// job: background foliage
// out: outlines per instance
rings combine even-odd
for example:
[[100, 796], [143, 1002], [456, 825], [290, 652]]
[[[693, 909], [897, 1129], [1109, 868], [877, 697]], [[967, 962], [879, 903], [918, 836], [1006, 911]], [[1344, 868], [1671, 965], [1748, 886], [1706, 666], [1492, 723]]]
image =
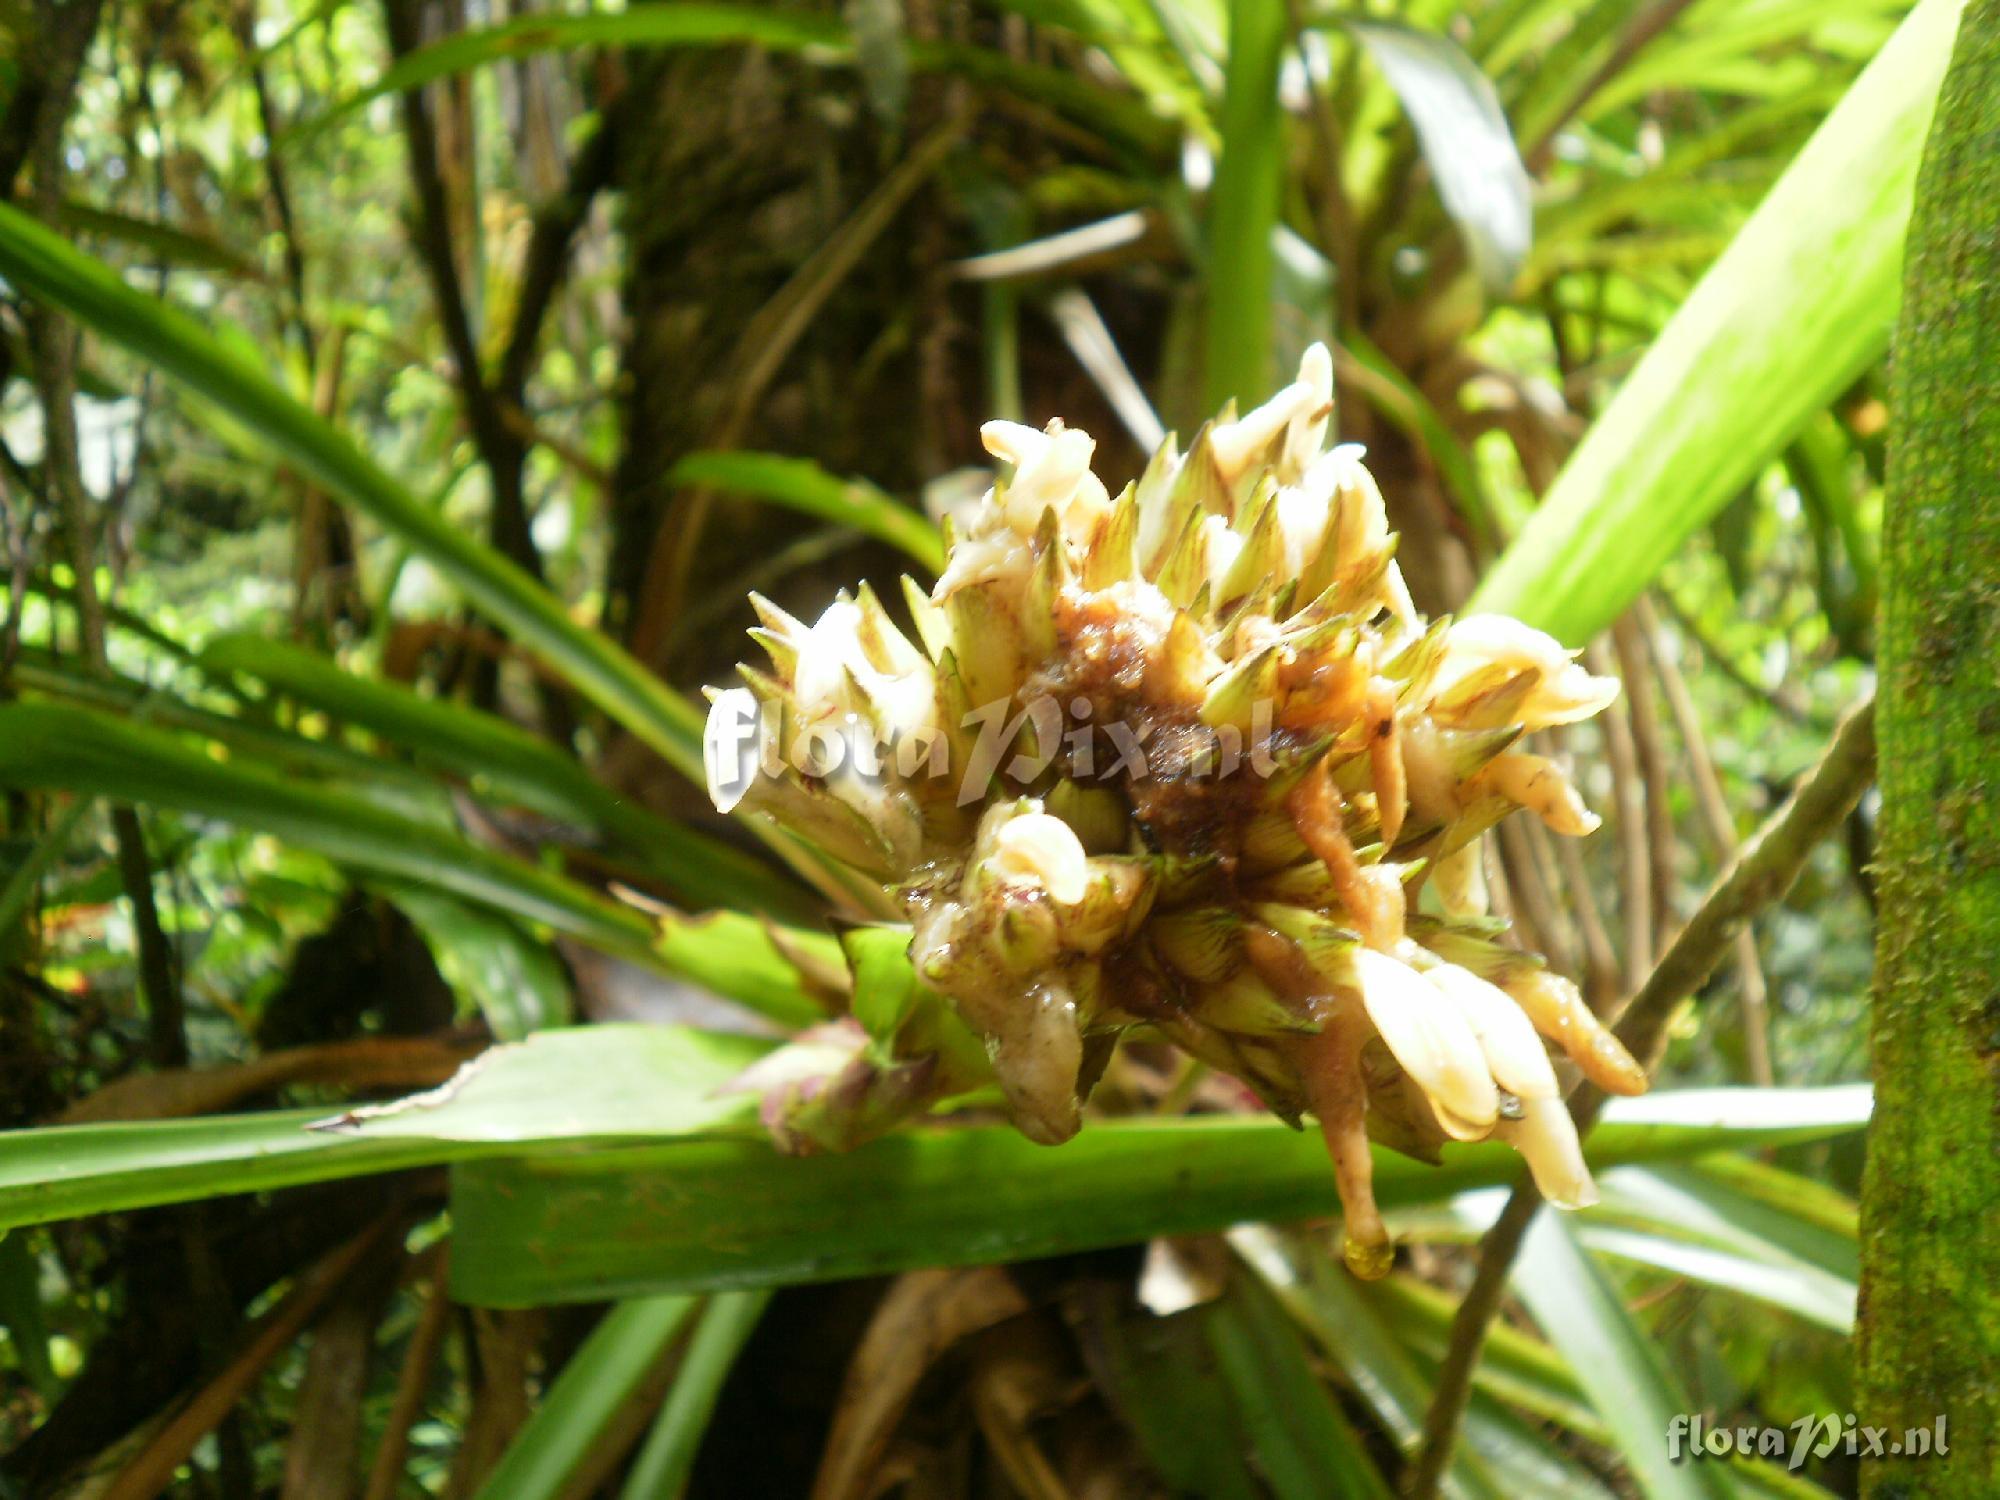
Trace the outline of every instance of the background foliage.
[[[0, 15], [0, 471], [10, 592], [0, 649], [0, 1128], [0, 1386], [0, 1472], [13, 1493], [396, 1495], [1388, 1495], [1419, 1446], [1480, 1232], [1500, 1213], [1511, 1161], [1470, 1147], [1439, 1169], [1384, 1156], [1377, 1177], [1408, 1251], [1387, 1283], [1352, 1283], [1326, 1255], [1332, 1186], [1317, 1143], [1244, 1111], [1239, 1090], [1140, 1047], [1114, 1065], [1084, 1136], [1053, 1153], [981, 1121], [904, 1133], [843, 1159], [776, 1159], [723, 1083], [777, 1037], [852, 1003], [826, 915], [866, 910], [806, 849], [715, 818], [695, 784], [696, 688], [726, 678], [755, 588], [809, 616], [844, 582], [936, 568], [938, 508], [984, 483], [976, 426], [994, 414], [1087, 426], [1109, 477], [1229, 396], [1256, 398], [1317, 337], [1336, 348], [1341, 435], [1367, 443], [1424, 608], [1503, 607], [1557, 631], [1626, 683], [1618, 709], [1564, 744], [1607, 828], [1579, 847], [1509, 826], [1491, 874], [1519, 933], [1608, 1008], [1633, 992], [1871, 681], [1890, 333], [1911, 184], [1958, 9], [1942, 0], [1405, 0], [1337, 10], [1300, 0], [851, 0], [845, 4], [653, 4], [585, 14], [457, 1], [10, 0]], [[1867, 800], [1673, 1016], [1661, 1087], [1591, 1136], [1606, 1202], [1529, 1232], [1502, 1321], [1478, 1359], [1445, 1494], [1848, 1494], [1853, 1462], [1665, 1464], [1663, 1413], [1778, 1425], [1847, 1406], [1871, 909]], [[517, 1041], [435, 1108], [344, 1113], [442, 1082], [490, 1041]]]

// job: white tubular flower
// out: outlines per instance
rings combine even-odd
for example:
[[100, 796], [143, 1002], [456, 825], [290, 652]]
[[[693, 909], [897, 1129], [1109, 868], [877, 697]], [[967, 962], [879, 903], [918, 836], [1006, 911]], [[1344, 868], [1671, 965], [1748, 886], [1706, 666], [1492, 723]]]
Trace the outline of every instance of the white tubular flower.
[[990, 455], [1014, 466], [1017, 476], [1047, 449], [1051, 435], [1045, 431], [1022, 423], [996, 419], [982, 424], [980, 431], [982, 445]]
[[1245, 546], [1245, 538], [1235, 531], [1223, 517], [1211, 515], [1202, 520], [1200, 536], [1204, 573], [1212, 591], [1219, 593], [1230, 570]]
[[1281, 566], [1286, 577], [1298, 577], [1316, 555], [1325, 536], [1331, 501], [1330, 492], [1319, 492], [1306, 485], [1280, 487], [1274, 502], [1277, 508], [1276, 522], [1281, 554]]
[[982, 425], [981, 435], [988, 452], [1013, 464], [1014, 475], [1003, 491], [1006, 525], [1020, 538], [1033, 538], [1044, 510], [1054, 509], [1066, 541], [1074, 545], [1083, 544], [1110, 503], [1106, 489], [1089, 468], [1096, 442], [1085, 430], [1068, 428], [1056, 419], [1043, 432], [1018, 423], [995, 421]]
[[829, 606], [801, 638], [791, 687], [803, 715], [810, 719], [847, 709], [847, 674], [852, 669], [870, 670], [858, 636], [860, 618], [858, 608], [842, 600]]
[[1083, 900], [1088, 886], [1088, 866], [1086, 852], [1073, 830], [1059, 818], [1041, 812], [1026, 812], [1003, 823], [993, 835], [993, 852], [986, 865], [990, 871], [1004, 879], [1040, 887], [1058, 904], [1073, 905]]
[[842, 599], [829, 606], [800, 639], [791, 689], [807, 724], [850, 712], [859, 713], [887, 738], [895, 741], [933, 727], [936, 718], [935, 679], [927, 664], [921, 662], [902, 671], [888, 670], [871, 658], [863, 639], [863, 613], [857, 604]]
[[1275, 465], [1275, 476], [1281, 484], [1296, 484], [1321, 452], [1332, 411], [1334, 399], [1334, 369], [1332, 356], [1324, 343], [1315, 342], [1303, 353], [1296, 382], [1311, 391], [1311, 403], [1287, 424], [1285, 438]]
[[1522, 1099], [1556, 1098], [1559, 1091], [1556, 1077], [1543, 1043], [1530, 1020], [1509, 994], [1458, 965], [1442, 964], [1426, 970], [1423, 977], [1456, 1007], [1476, 1036], [1495, 1082]]
[[[1340, 444], [1314, 461], [1300, 484], [1311, 495], [1325, 495], [1335, 522], [1327, 544], [1338, 559], [1342, 573], [1367, 567], [1392, 545], [1386, 506], [1378, 486], [1362, 461], [1365, 450], [1361, 444]], [[1386, 606], [1403, 634], [1413, 637], [1420, 633], [1419, 618], [1398, 565], [1391, 558], [1384, 569], [1380, 603]]]
[[1602, 821], [1583, 802], [1559, 764], [1544, 757], [1516, 752], [1501, 753], [1472, 779], [1475, 785], [1494, 791], [1536, 814], [1552, 832], [1579, 837], [1594, 832]]
[[1591, 1081], [1610, 1093], [1629, 1096], [1644, 1093], [1649, 1083], [1644, 1069], [1617, 1038], [1591, 1010], [1575, 984], [1544, 969], [1530, 968], [1506, 978], [1504, 987], [1540, 1032], [1561, 1047]]
[[942, 603], [958, 589], [1000, 579], [1025, 579], [1032, 569], [1032, 556], [998, 517], [998, 510], [990, 495], [981, 503], [984, 508], [975, 518], [975, 525], [991, 519], [989, 529], [983, 529], [977, 534], [961, 537], [953, 547], [947, 567], [934, 585], [931, 596], [934, 603]]
[[1385, 602], [1390, 613], [1397, 623], [1403, 638], [1414, 639], [1422, 633], [1421, 621], [1399, 564], [1391, 559], [1386, 570], [1384, 584]]
[[1482, 853], [1483, 839], [1474, 838], [1455, 851], [1436, 860], [1432, 867], [1432, 884], [1446, 913], [1455, 916], [1485, 916], [1489, 908], [1489, 894], [1486, 883]]
[[1361, 460], [1365, 451], [1361, 444], [1339, 444], [1315, 463], [1306, 478], [1306, 489], [1326, 493], [1338, 507], [1339, 526], [1332, 542], [1342, 560], [1370, 555], [1387, 545], [1389, 534], [1385, 503], [1378, 487]]
[[1525, 1158], [1539, 1192], [1559, 1209], [1580, 1209], [1598, 1202], [1598, 1193], [1582, 1153], [1572, 1118], [1560, 1098], [1522, 1099], [1522, 1119], [1501, 1121], [1495, 1133]]
[[1531, 728], [1572, 723], [1594, 716], [1616, 699], [1620, 684], [1616, 678], [1594, 676], [1552, 637], [1511, 617], [1486, 613], [1457, 620], [1448, 631], [1445, 651], [1433, 687], [1440, 694], [1473, 672], [1492, 665], [1540, 673], [1541, 680], [1518, 710], [1521, 722]]
[[1366, 1012], [1392, 1054], [1430, 1100], [1446, 1132], [1464, 1140], [1482, 1138], [1492, 1130], [1498, 1117], [1498, 1093], [1478, 1039], [1458, 1009], [1411, 967], [1373, 949], [1361, 948], [1351, 954]]
[[1303, 463], [1288, 472], [1287, 463], [1295, 454], [1304, 461], [1317, 452], [1324, 436], [1332, 400], [1332, 360], [1323, 345], [1315, 344], [1302, 359], [1298, 378], [1260, 406], [1234, 421], [1215, 425], [1209, 435], [1217, 464], [1224, 477], [1233, 484], [1272, 443], [1283, 436], [1277, 477], [1283, 480], [1303, 472]]

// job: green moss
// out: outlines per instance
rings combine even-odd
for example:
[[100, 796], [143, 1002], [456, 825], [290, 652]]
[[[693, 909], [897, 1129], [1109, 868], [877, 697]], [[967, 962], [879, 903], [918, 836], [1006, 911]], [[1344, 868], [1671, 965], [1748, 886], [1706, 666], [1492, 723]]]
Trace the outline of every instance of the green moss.
[[2000, 677], [1993, 669], [2000, 632], [2000, 538], [2000, 369], [1991, 356], [1991, 330], [2000, 326], [2000, 178], [1991, 169], [2000, 128], [2000, 0], [1977, 0], [1968, 10], [1940, 101], [1916, 195], [1892, 390], [1895, 436], [1885, 517], [1881, 684], [1881, 911], [1872, 1027], [1877, 1096], [1862, 1217], [1862, 1286], [1857, 1377], [1861, 1422], [1898, 1432], [1947, 1416], [1951, 1451], [1943, 1458], [1873, 1460], [1864, 1466], [1864, 1494], [1880, 1499], [2000, 1494], [2000, 1046], [2000, 824], [1993, 792], [2000, 778]]

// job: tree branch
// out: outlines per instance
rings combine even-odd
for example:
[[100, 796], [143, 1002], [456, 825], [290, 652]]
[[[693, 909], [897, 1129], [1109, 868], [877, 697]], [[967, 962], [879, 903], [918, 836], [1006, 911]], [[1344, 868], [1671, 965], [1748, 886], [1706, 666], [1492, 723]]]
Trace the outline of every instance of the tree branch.
[[1824, 730], [1832, 727], [1789, 685], [1784, 683], [1768, 686], [1755, 680], [1723, 647], [1706, 633], [1699, 622], [1664, 588], [1657, 590], [1662, 604], [1684, 634], [1700, 651], [1704, 660], [1743, 692], [1752, 703], [1766, 704], [1795, 724]]
[[[401, 99], [416, 208], [413, 236], [428, 273], [472, 436], [489, 476], [491, 496], [490, 539], [495, 547], [539, 580], [545, 576], [532, 533], [523, 478], [534, 425], [519, 420], [543, 325], [567, 267], [571, 244], [587, 216], [592, 198], [610, 181], [615, 165], [616, 138], [610, 115], [580, 151], [562, 196], [536, 212], [512, 325], [495, 375], [489, 381], [473, 327], [455, 257], [436, 129], [425, 91], [407, 90]], [[399, 59], [421, 43], [417, 0], [383, 0], [392, 52]], [[544, 724], [553, 739], [567, 744], [574, 729], [568, 705], [558, 691], [542, 689]]]
[[1854, 1340], [1854, 1406], [1869, 1431], [1935, 1426], [1938, 1443], [1923, 1461], [1871, 1450], [1860, 1457], [1860, 1493], [1872, 1500], [1945, 1500], [2000, 1491], [2000, 1312], [1993, 1295], [1999, 1281], [2000, 1119], [2000, 991], [1993, 968], [2000, 945], [2000, 829], [1992, 794], [2000, 773], [2000, 625], [1993, 585], [2000, 572], [2000, 516], [1991, 479], [2000, 441], [2000, 370], [1989, 332], [2000, 319], [2000, 186], [1990, 170], [2000, 126], [2000, 0], [1974, 0], [1964, 9], [1936, 103], [1913, 195], [1889, 393], [1889, 444], [1881, 539], [1879, 909], [1868, 1031], [1874, 1099], [1860, 1201], [1858, 1312]]
[[277, 144], [281, 131], [266, 72], [256, 44], [256, 0], [245, 0], [236, 17], [239, 45], [250, 72], [259, 123], [265, 142], [264, 160], [266, 183], [271, 207], [283, 240], [283, 252], [291, 303], [292, 322], [309, 369], [317, 363], [314, 337], [306, 316], [305, 264], [281, 152]]
[[[970, 127], [970, 114], [961, 111], [947, 118], [916, 144], [746, 324], [730, 356], [730, 396], [704, 447], [739, 447], [770, 385], [815, 316], [911, 198], [925, 184]], [[682, 611], [683, 598], [714, 492], [698, 487], [661, 519], [652, 540], [628, 640], [642, 661], [659, 661], [659, 648]]]
[[[1624, 942], [1622, 971], [1625, 985], [1635, 989], [1652, 963], [1652, 880], [1639, 759], [1628, 716], [1614, 706], [1597, 720], [1612, 778], [1615, 827], [1621, 856], [1620, 903]], [[1608, 652], [1598, 643], [1586, 649], [1584, 660], [1594, 674], [1613, 675]]]
[[[1697, 806], [1721, 861], [1725, 862], [1735, 854], [1737, 834], [1692, 695], [1677, 665], [1660, 646], [1659, 620], [1648, 598], [1642, 595], [1632, 610], [1639, 628], [1651, 644], [1651, 658], [1687, 756]], [[1769, 1042], [1768, 990], [1757, 950], [1754, 931], [1747, 923], [1735, 938], [1747, 1080], [1754, 1086], [1770, 1087], [1774, 1081]]]
[[[43, 416], [42, 487], [66, 522], [76, 576], [75, 594], [84, 658], [94, 673], [107, 671], [104, 613], [96, 588], [97, 535], [81, 476], [75, 408], [76, 332], [48, 308], [34, 307], [25, 314], [34, 367], [34, 381]], [[171, 949], [160, 921], [140, 822], [130, 805], [113, 804], [111, 818], [121, 883], [132, 911], [141, 990], [147, 1007], [149, 1056], [156, 1067], [181, 1066], [187, 1061], [183, 1002]], [[63, 165], [61, 152], [67, 97], [45, 95], [32, 148], [38, 205], [43, 218], [51, 218], [60, 198]]]
[[1665, 31], [1690, 5], [1693, 0], [1659, 0], [1651, 8], [1634, 18], [1600, 63], [1555, 118], [1541, 132], [1523, 156], [1530, 172], [1538, 176], [1551, 163], [1558, 134], [1582, 112], [1591, 99], [1629, 64], [1638, 53]]
[[96, 31], [103, 0], [75, 0], [64, 6], [53, 0], [35, 0], [36, 24], [20, 59], [18, 81], [0, 119], [0, 202], [13, 199], [15, 179], [34, 153], [39, 140], [60, 129], [60, 122], [66, 118], [77, 75]]
[[1873, 778], [1875, 765], [1874, 700], [1872, 695], [1844, 716], [1827, 751], [1782, 805], [1738, 851], [1735, 858], [1624, 1011], [1616, 1031], [1636, 1058], [1653, 1068], [1663, 1047], [1667, 1022], [1675, 1006], [1705, 982], [1750, 917], [1781, 900], [1794, 883], [1812, 849], [1847, 817]]
[[617, 159], [617, 117], [614, 108], [608, 108], [599, 127], [579, 149], [564, 192], [536, 210], [523, 266], [514, 318], [492, 387], [499, 401], [520, 406], [537, 350], [541, 329], [568, 267], [571, 247], [597, 193], [610, 184]]
[[[401, 101], [415, 204], [413, 237], [432, 286], [440, 323], [455, 369], [468, 424], [489, 476], [491, 488], [491, 542], [539, 581], [543, 576], [540, 558], [533, 542], [522, 484], [525, 447], [506, 423], [498, 400], [485, 375], [455, 257], [435, 124], [424, 88], [404, 91]], [[421, 44], [417, 0], [385, 0], [384, 8], [392, 54], [399, 61]]]

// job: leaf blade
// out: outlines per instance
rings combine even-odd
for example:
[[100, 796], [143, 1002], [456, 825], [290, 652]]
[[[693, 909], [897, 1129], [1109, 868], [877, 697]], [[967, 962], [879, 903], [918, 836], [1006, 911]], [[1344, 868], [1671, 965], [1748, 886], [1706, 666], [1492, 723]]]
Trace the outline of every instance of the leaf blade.
[[1410, 120], [1444, 206], [1466, 241], [1476, 270], [1490, 294], [1501, 295], [1508, 289], [1531, 249], [1533, 234], [1531, 184], [1505, 113], [1490, 80], [1464, 51], [1447, 36], [1391, 21], [1343, 16], [1339, 23], [1359, 41], [1394, 90]]
[[478, 607], [692, 780], [701, 781], [700, 713], [605, 636], [576, 625], [557, 599], [515, 564], [416, 498], [347, 438], [276, 383], [243, 352], [247, 337], [219, 337], [177, 308], [153, 300], [20, 210], [0, 203], [0, 272], [17, 290], [50, 304], [150, 362], [252, 430], [307, 475], [414, 546]]
[[1274, 232], [1279, 224], [1285, 118], [1278, 97], [1279, 71], [1288, 28], [1284, 7], [1261, 0], [1232, 0], [1229, 9], [1229, 47], [1219, 125], [1221, 145], [1208, 205], [1206, 235], [1206, 410], [1215, 411], [1233, 399], [1247, 409], [1269, 392], [1275, 356], [1273, 341]]
[[[365, 1127], [309, 1129], [330, 1124], [327, 1108], [208, 1118], [50, 1127], [0, 1133], [0, 1226], [7, 1227], [444, 1163], [469, 1156], [570, 1149], [581, 1143], [753, 1131], [747, 1100], [715, 1091], [766, 1051], [768, 1041], [674, 1027], [615, 1024], [538, 1033], [522, 1044], [486, 1052], [444, 1088], [377, 1112]], [[595, 1112], [586, 1120], [577, 1103], [586, 1100]]]
[[929, 521], [865, 479], [840, 479], [811, 461], [777, 454], [735, 450], [706, 450], [687, 455], [669, 469], [665, 482], [670, 485], [706, 485], [756, 497], [848, 527], [898, 548], [934, 575], [942, 571], [944, 560], [942, 537]]
[[700, 1305], [696, 1298], [671, 1296], [630, 1300], [611, 1309], [568, 1361], [536, 1409], [505, 1450], [478, 1492], [482, 1500], [557, 1500], [606, 1436], [623, 1406], [635, 1395], [666, 1349]]
[[462, 1002], [477, 1009], [498, 1042], [518, 1041], [533, 1031], [569, 1022], [572, 1008], [568, 976], [550, 948], [536, 942], [509, 919], [422, 887], [391, 888], [389, 894], [397, 906], [418, 928], [443, 978]]
[[485, 906], [541, 922], [608, 949], [635, 955], [650, 954], [651, 928], [644, 918], [561, 876], [472, 843], [447, 829], [398, 815], [339, 788], [294, 780], [248, 762], [206, 756], [167, 733], [91, 711], [43, 701], [0, 705], [0, 784], [36, 790], [65, 790], [120, 797], [268, 832], [360, 870], [433, 885]]
[[750, 856], [692, 829], [654, 815], [596, 779], [574, 758], [504, 718], [462, 704], [423, 697], [407, 686], [346, 671], [325, 655], [253, 634], [233, 632], [210, 641], [197, 657], [203, 671], [222, 679], [240, 673], [416, 753], [424, 764], [489, 786], [496, 793], [552, 815], [580, 821], [649, 855], [649, 867], [669, 880], [677, 894], [709, 903], [798, 915], [802, 910], [799, 893]]
[[[1097, 1122], [1057, 1151], [1035, 1146], [1007, 1127], [927, 1126], [905, 1131], [844, 1155], [786, 1159], [753, 1142], [712, 1141], [469, 1165], [453, 1173], [454, 1214], [474, 1229], [453, 1266], [459, 1295], [502, 1305], [875, 1274], [917, 1266], [1025, 1259], [1252, 1222], [1291, 1222], [1338, 1210], [1321, 1143], [1270, 1120], [1219, 1117], [1187, 1120]], [[1832, 1091], [1793, 1091], [1789, 1122], [1748, 1091], [1729, 1091], [1672, 1111], [1650, 1111], [1621, 1100], [1587, 1149], [1596, 1164], [1693, 1156], [1770, 1139], [1848, 1132], [1866, 1117], [1866, 1097]], [[1378, 1196], [1387, 1208], [1513, 1180], [1519, 1160], [1503, 1146], [1448, 1147], [1442, 1168], [1379, 1150], [1375, 1158]], [[859, 1200], [875, 1205], [867, 1216], [852, 1212]]]
[[653, 1500], [682, 1494], [720, 1389], [742, 1348], [752, 1335], [770, 1297], [768, 1291], [723, 1292], [707, 1300], [689, 1342], [686, 1354], [653, 1428], [635, 1460], [622, 1491], [623, 1500]]
[[1693, 1411], [1689, 1399], [1667, 1372], [1656, 1350], [1633, 1324], [1613, 1285], [1583, 1248], [1567, 1219], [1544, 1207], [1528, 1229], [1511, 1283], [1551, 1342], [1575, 1369], [1591, 1372], [1585, 1388], [1646, 1494], [1661, 1500], [1715, 1500], [1733, 1493], [1718, 1469], [1706, 1464], [1672, 1462], [1663, 1439], [1675, 1416]]
[[1960, 0], [1923, 0], [1824, 122], [1657, 339], [1567, 463], [1539, 509], [1484, 580], [1468, 608], [1513, 614], [1577, 645], [1608, 624], [1642, 589], [1679, 544], [1749, 481], [1807, 419], [1883, 351], [1896, 309], [1903, 240], [1919, 154], [1956, 26]]

